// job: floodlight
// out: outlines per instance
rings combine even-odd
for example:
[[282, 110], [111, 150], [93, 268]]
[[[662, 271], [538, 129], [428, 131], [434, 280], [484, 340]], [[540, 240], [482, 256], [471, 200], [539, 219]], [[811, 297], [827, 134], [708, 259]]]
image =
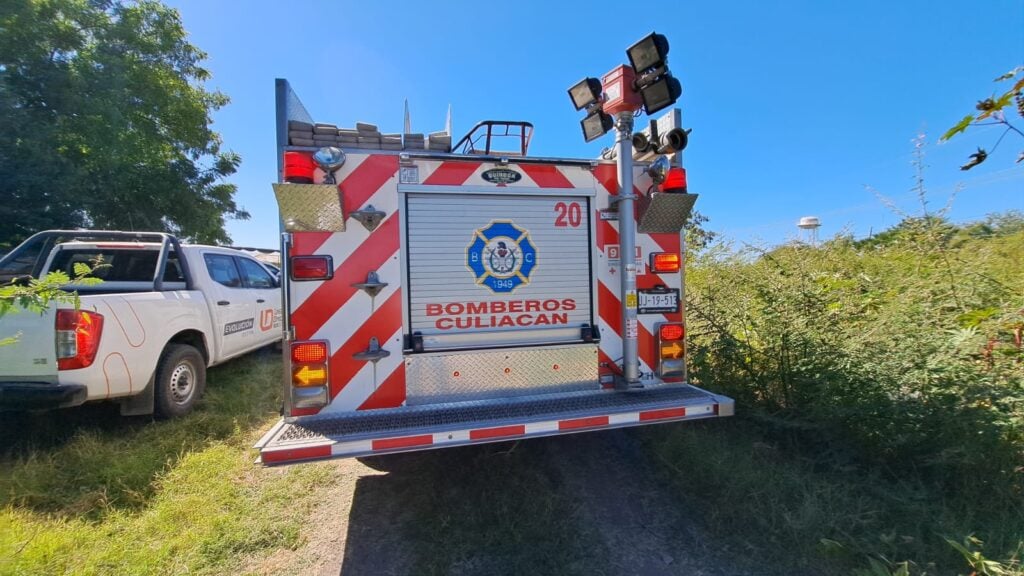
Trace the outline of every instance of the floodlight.
[[597, 110], [585, 118], [581, 123], [585, 141], [589, 142], [602, 136], [614, 127], [614, 123], [612, 117], [599, 110]]
[[332, 184], [336, 183], [334, 174], [344, 163], [346, 159], [345, 153], [340, 149], [336, 147], [325, 147], [320, 149], [313, 155], [313, 159], [317, 164], [325, 173], [325, 178], [324, 183]]
[[654, 82], [640, 89], [640, 92], [646, 114], [651, 115], [673, 104], [681, 96], [682, 90], [680, 82], [669, 74], [666, 74]]
[[637, 42], [626, 51], [631, 64], [638, 75], [649, 69], [665, 65], [669, 49], [669, 45], [666, 36], [652, 32], [651, 34]]
[[588, 107], [600, 101], [602, 93], [602, 85], [600, 80], [588, 76], [569, 89], [568, 92], [576, 110], [580, 110]]
[[647, 168], [647, 173], [655, 184], [660, 184], [664, 182], [670, 169], [670, 164], [668, 160], [665, 156], [660, 156]]

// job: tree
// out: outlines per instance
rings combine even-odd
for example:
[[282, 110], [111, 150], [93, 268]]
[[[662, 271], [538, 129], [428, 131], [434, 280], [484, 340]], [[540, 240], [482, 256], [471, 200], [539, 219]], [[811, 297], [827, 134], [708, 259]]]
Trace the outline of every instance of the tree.
[[207, 55], [188, 42], [178, 12], [154, 0], [6, 0], [0, 7], [0, 165], [0, 247], [13, 244], [41, 229], [84, 227], [167, 231], [198, 241], [214, 243], [230, 241], [224, 229], [225, 218], [249, 218], [233, 199], [237, 187], [222, 180], [236, 171], [241, 157], [222, 148], [219, 135], [210, 128], [211, 114], [229, 101], [224, 94], [203, 88], [211, 74], [200, 65]]

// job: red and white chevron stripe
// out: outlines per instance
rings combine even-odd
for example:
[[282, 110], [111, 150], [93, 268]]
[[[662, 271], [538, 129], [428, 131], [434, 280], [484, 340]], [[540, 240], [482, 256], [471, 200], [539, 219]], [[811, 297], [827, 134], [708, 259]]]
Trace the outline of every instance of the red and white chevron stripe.
[[[297, 340], [322, 339], [330, 343], [330, 405], [323, 409], [292, 409], [292, 416], [321, 412], [400, 406], [405, 399], [405, 374], [402, 359], [402, 299], [399, 227], [400, 210], [397, 189], [398, 157], [393, 155], [351, 155], [338, 176], [346, 215], [370, 205], [386, 214], [383, 221], [371, 232], [352, 219], [344, 232], [298, 232], [293, 234], [292, 255], [331, 255], [335, 274], [329, 281], [290, 282], [290, 320]], [[373, 336], [390, 355], [375, 363], [356, 359], [352, 355], [367, 349]], [[365, 281], [370, 271], [376, 271], [380, 280], [388, 285], [373, 298], [353, 285]]]
[[[620, 281], [620, 268], [609, 266], [606, 258], [608, 246], [618, 246], [618, 222], [600, 220], [599, 209], [609, 206], [609, 198], [618, 194], [618, 184], [615, 164], [601, 164], [595, 170], [598, 194], [593, 217], [596, 223], [596, 240], [601, 260], [597, 266], [599, 327], [601, 331], [600, 362], [614, 367], [622, 357]], [[637, 233], [636, 240], [644, 260], [643, 272], [637, 274], [637, 289], [648, 289], [662, 283], [670, 288], [681, 288], [682, 278], [680, 274], [662, 275], [651, 272], [646, 256], [651, 252], [665, 252], [680, 253], [681, 243], [679, 234], [651, 234]], [[682, 322], [682, 313], [669, 314], [646, 314], [638, 316], [638, 351], [641, 364], [641, 372], [652, 372], [657, 365], [655, 339], [657, 324], [664, 322]], [[640, 190], [635, 188], [633, 193], [640, 194]]]
[[[337, 175], [346, 215], [370, 205], [386, 214], [382, 223], [371, 232], [351, 219], [344, 232], [293, 232], [292, 256], [329, 255], [333, 258], [334, 276], [330, 281], [290, 282], [290, 320], [297, 340], [321, 339], [330, 342], [330, 404], [322, 409], [292, 409], [292, 415], [397, 407], [405, 402], [405, 372], [402, 353], [404, 329], [400, 220], [402, 216], [398, 186], [399, 157], [391, 154], [351, 155]], [[601, 260], [597, 263], [597, 309], [601, 334], [600, 361], [613, 366], [621, 355], [619, 281], [616, 270], [606, 264], [607, 247], [618, 245], [618, 223], [600, 220], [597, 210], [608, 206], [608, 198], [617, 192], [615, 165], [601, 164], [596, 169], [540, 164], [516, 164], [515, 169], [523, 175], [519, 181], [505, 185], [488, 184], [480, 175], [495, 166], [492, 162], [416, 160], [421, 186], [523, 187], [552, 189], [597, 188], [593, 217], [596, 223], [596, 242]], [[654, 334], [659, 321], [680, 321], [681, 314], [640, 316], [639, 345], [642, 372], [652, 372], [656, 364]], [[638, 234], [637, 243], [645, 255], [651, 251], [680, 252], [679, 236], [672, 234]], [[638, 289], [649, 288], [660, 283], [676, 289], [682, 284], [680, 275], [656, 275], [645, 269], [637, 278]], [[374, 336], [390, 355], [374, 363], [356, 359], [352, 356], [366, 349]], [[372, 270], [388, 285], [373, 298], [352, 284], [364, 282]]]

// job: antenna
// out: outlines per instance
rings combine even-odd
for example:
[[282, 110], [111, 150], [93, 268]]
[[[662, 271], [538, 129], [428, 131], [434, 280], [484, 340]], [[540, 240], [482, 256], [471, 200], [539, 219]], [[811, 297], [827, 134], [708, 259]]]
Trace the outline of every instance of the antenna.
[[816, 246], [818, 242], [818, 230], [821, 225], [820, 219], [815, 216], [804, 216], [806, 217], [801, 217], [797, 225], [801, 230], [806, 230], [807, 241], [813, 246]]

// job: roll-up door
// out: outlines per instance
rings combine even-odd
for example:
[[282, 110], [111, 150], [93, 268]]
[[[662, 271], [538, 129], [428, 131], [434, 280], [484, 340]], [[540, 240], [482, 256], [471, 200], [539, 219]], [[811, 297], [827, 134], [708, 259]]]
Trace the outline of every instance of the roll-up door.
[[582, 326], [591, 324], [591, 247], [588, 197], [539, 195], [410, 193], [407, 197], [407, 224], [410, 320], [412, 332], [421, 334], [424, 350], [551, 344], [580, 341]]

